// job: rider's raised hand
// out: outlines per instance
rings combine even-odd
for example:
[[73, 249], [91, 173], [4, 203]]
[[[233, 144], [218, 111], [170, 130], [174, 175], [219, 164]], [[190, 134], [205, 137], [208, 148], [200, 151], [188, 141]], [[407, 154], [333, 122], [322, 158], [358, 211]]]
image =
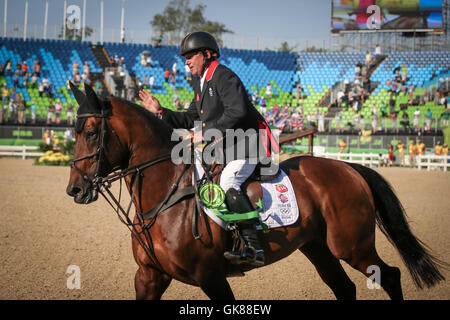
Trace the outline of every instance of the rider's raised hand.
[[159, 112], [163, 109], [162, 108], [158, 100], [154, 97], [147, 91], [142, 89], [139, 93], [140, 100], [143, 106], [149, 111], [155, 114]]

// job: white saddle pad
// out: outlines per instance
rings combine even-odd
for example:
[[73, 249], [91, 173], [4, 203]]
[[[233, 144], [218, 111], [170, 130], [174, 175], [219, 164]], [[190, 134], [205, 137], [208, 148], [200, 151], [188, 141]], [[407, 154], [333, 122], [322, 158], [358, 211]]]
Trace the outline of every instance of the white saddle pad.
[[[280, 175], [275, 179], [261, 183], [263, 194], [262, 198], [263, 208], [263, 212], [260, 213], [260, 220], [266, 224], [269, 229], [290, 225], [295, 223], [299, 216], [299, 211], [293, 187], [289, 178], [283, 170], [280, 170]], [[227, 230], [228, 223], [223, 220], [219, 217], [210, 209], [204, 206], [203, 205], [203, 210], [209, 217], [223, 228]], [[203, 167], [196, 165], [196, 177], [203, 176]]]

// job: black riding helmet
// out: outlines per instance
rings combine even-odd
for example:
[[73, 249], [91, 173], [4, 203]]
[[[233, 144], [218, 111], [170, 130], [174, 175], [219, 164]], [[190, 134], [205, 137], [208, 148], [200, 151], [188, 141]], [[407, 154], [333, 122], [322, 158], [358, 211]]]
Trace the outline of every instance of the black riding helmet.
[[217, 54], [217, 58], [220, 57], [220, 52], [219, 47], [214, 37], [210, 34], [206, 32], [200, 32], [194, 32], [190, 33], [182, 40], [181, 45], [180, 52], [179, 56], [183, 56], [190, 52], [199, 51], [203, 51], [207, 49], [211, 50]]

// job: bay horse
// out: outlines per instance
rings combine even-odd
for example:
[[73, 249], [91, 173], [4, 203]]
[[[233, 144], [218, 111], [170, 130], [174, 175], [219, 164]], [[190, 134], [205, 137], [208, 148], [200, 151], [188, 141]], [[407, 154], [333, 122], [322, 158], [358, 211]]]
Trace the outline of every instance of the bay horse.
[[[302, 155], [280, 162], [280, 167], [291, 179], [299, 209], [299, 220], [291, 225], [258, 232], [265, 254], [265, 265], [269, 265], [286, 257], [297, 250], [301, 251], [314, 265], [322, 280], [330, 287], [337, 299], [356, 299], [356, 288], [340, 264], [341, 259], [368, 277], [372, 275], [371, 266], [378, 266], [380, 273], [380, 285], [392, 299], [403, 299], [399, 268], [387, 265], [378, 255], [375, 246], [375, 230], [376, 224], [399, 252], [417, 287], [431, 287], [445, 279], [439, 269], [445, 264], [432, 256], [426, 247], [411, 232], [402, 205], [388, 182], [375, 171], [363, 166], [330, 159]], [[66, 192], [78, 203], [88, 204], [98, 199], [99, 183], [110, 176], [123, 178], [137, 212], [143, 213], [162, 206], [176, 188], [187, 188], [193, 184], [192, 167], [174, 163], [166, 156], [177, 142], [170, 140], [173, 128], [137, 104], [115, 97], [100, 99], [87, 84], [84, 93], [72, 86], [79, 107], [76, 125], [74, 159]], [[132, 231], [132, 249], [138, 268], [135, 277], [136, 299], [160, 299], [173, 279], [201, 288], [210, 299], [235, 299], [227, 278], [237, 267], [242, 273], [254, 268], [244, 264], [239, 266], [231, 265], [223, 256], [231, 242], [231, 235], [204, 214], [196, 215], [196, 197], [184, 197], [163, 211], [159, 211], [147, 220], [136, 214], [128, 224]], [[251, 181], [247, 188], [250, 199], [255, 203], [259, 182]], [[205, 232], [195, 239], [193, 231], [193, 219], [199, 219]]]

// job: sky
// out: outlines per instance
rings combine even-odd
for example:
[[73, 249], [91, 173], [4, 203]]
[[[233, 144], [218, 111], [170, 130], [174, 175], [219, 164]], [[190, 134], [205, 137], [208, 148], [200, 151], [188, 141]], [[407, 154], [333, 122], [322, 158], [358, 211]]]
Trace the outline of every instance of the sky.
[[[314, 44], [318, 45], [330, 38], [331, 0], [191, 0], [191, 7], [201, 3], [206, 5], [204, 15], [209, 20], [222, 23], [235, 34], [225, 37], [225, 43], [230, 47], [238, 47], [260, 49], [285, 41], [291, 46], [296, 45], [300, 48]], [[104, 0], [104, 42], [114, 38], [118, 42], [121, 19], [121, 9], [123, 3], [125, 8], [125, 26], [127, 39], [136, 42], [143, 42], [148, 41], [149, 35], [154, 33], [149, 23], [155, 14], [162, 13], [170, 0]], [[41, 37], [43, 31], [45, 7], [46, 0], [28, 0], [28, 18], [27, 35]], [[11, 31], [16, 26], [18, 35], [23, 36], [25, 0], [7, 0], [7, 30]], [[63, 20], [64, 0], [48, 0], [49, 6], [47, 35], [50, 37], [60, 30]], [[100, 29], [100, 0], [86, 0], [86, 25], [95, 28]], [[0, 0], [0, 24], [3, 35], [4, 4], [5, 0]], [[67, 0], [67, 6], [76, 5], [80, 7], [82, 18], [83, 0]], [[99, 33], [95, 39], [99, 41]]]

